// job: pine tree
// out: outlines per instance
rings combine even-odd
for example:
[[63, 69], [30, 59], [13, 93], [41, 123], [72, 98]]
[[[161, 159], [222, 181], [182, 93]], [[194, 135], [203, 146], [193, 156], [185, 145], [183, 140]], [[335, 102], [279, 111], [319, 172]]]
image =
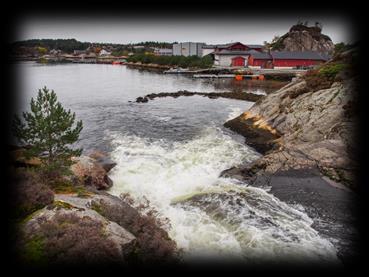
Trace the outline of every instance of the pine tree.
[[69, 146], [78, 141], [79, 135], [83, 127], [82, 121], [75, 122], [75, 114], [69, 110], [65, 110], [61, 104], [57, 99], [56, 93], [52, 90], [51, 92], [45, 87], [38, 91], [38, 95], [36, 99], [32, 98], [30, 104], [31, 108], [31, 112], [23, 112], [23, 122], [16, 114], [13, 119], [12, 129], [15, 137], [24, 145], [28, 145], [29, 149], [25, 152], [28, 157], [39, 157], [42, 163], [41, 169], [46, 173], [50, 173], [58, 175], [67, 173], [70, 165], [72, 164], [71, 157], [80, 155], [83, 149], [71, 149]]

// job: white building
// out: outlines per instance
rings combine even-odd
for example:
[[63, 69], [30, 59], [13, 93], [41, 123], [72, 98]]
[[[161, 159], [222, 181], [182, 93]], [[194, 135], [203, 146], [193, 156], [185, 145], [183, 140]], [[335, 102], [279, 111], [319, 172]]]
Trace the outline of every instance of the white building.
[[107, 56], [111, 55], [111, 52], [109, 52], [104, 49], [103, 49], [99, 52], [99, 56]]

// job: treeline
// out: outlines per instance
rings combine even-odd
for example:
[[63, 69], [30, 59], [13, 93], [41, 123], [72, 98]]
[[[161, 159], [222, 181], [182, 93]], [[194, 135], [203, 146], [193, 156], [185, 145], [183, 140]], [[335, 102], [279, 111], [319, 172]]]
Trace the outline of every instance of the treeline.
[[54, 49], [60, 50], [64, 52], [69, 53], [73, 52], [75, 50], [84, 50], [92, 44], [88, 42], [82, 42], [78, 41], [75, 39], [31, 39], [29, 40], [19, 41], [15, 42], [12, 44], [12, 48], [14, 49], [22, 47], [41, 47], [45, 48], [49, 50]]
[[140, 62], [146, 64], [152, 63], [155, 64], [164, 65], [177, 66], [185, 68], [210, 68], [213, 64], [213, 60], [211, 56], [207, 55], [203, 57], [193, 56], [186, 57], [184, 56], [158, 56], [152, 55], [138, 54], [129, 57], [128, 60], [130, 62]]
[[19, 41], [12, 43], [11, 48], [16, 49], [22, 47], [32, 48], [33, 47], [41, 47], [45, 48], [49, 50], [53, 49], [60, 50], [67, 53], [71, 53], [75, 50], [86, 50], [89, 46], [100, 47], [106, 47], [115, 51], [118, 52], [128, 51], [133, 52], [137, 52], [134, 46], [140, 45], [145, 47], [139, 51], [144, 51], [154, 47], [161, 48], [172, 48], [172, 43], [168, 42], [158, 42], [152, 41], [136, 43], [124, 44], [104, 43], [100, 43], [82, 42], [75, 39], [31, 39], [29, 40]]

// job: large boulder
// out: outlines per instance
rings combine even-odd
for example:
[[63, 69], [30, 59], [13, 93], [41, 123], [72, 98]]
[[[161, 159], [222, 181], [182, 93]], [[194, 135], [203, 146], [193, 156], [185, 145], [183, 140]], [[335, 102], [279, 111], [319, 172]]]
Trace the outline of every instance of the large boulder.
[[88, 200], [71, 196], [68, 198], [56, 197], [55, 202], [51, 205], [36, 212], [25, 222], [21, 229], [20, 250], [25, 260], [32, 263], [43, 262], [68, 264], [116, 262], [120, 263], [128, 261], [136, 246], [136, 238], [128, 231], [116, 223], [108, 220], [92, 208], [88, 208], [86, 204]]
[[307, 26], [300, 24], [298, 24], [291, 27], [289, 31], [271, 44], [272, 50], [289, 51], [315, 51], [327, 53], [331, 54], [334, 50], [334, 45], [332, 41], [328, 36], [321, 33], [322, 29], [318, 26]]
[[77, 158], [72, 158], [75, 163], [71, 166], [71, 170], [76, 177], [87, 186], [92, 186], [100, 190], [102, 189], [106, 189], [110, 188], [113, 184], [112, 180], [111, 180], [107, 174], [107, 171], [102, 164], [99, 163], [96, 159], [86, 156], [82, 156]]

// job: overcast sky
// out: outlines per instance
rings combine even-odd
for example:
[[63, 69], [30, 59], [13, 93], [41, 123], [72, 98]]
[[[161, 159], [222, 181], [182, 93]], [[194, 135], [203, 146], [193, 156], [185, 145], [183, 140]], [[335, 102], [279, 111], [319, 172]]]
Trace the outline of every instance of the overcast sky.
[[317, 21], [321, 22], [323, 26], [323, 33], [329, 36], [334, 43], [341, 42], [354, 42], [353, 31], [353, 25], [348, 19], [338, 15], [332, 16], [283, 16], [272, 18], [268, 17], [230, 16], [213, 16], [201, 17], [189, 16], [167, 17], [162, 15], [157, 17], [137, 16], [131, 17], [123, 16], [119, 17], [83, 16], [56, 17], [50, 18], [39, 16], [28, 16], [18, 23], [16, 40], [21, 40], [37, 38], [74, 38], [80, 41], [120, 43], [135, 43], [143, 41], [154, 41], [179, 42], [190, 41], [210, 43], [223, 43], [235, 41], [252, 44], [261, 44], [265, 41], [269, 41], [276, 35], [284, 35], [298, 20], [307, 21], [312, 24]]

